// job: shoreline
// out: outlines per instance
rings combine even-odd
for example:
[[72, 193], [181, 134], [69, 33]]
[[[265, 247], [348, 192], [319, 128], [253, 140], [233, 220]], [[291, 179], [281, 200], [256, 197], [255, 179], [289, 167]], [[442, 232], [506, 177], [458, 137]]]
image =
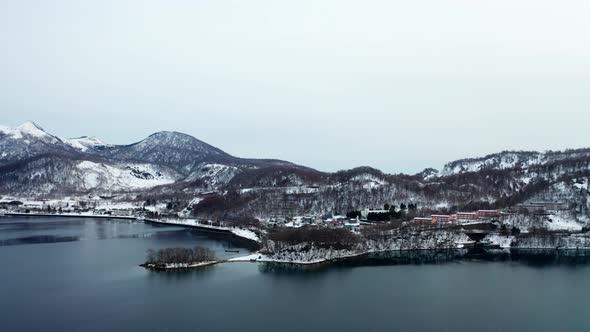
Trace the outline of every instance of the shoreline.
[[[253, 251], [259, 250], [261, 245], [261, 244], [257, 236], [252, 232], [248, 230], [243, 230], [227, 227], [223, 227], [197, 223], [182, 222], [179, 220], [167, 220], [149, 219], [141, 217], [131, 216], [122, 216], [102, 215], [84, 214], [32, 213], [8, 212], [4, 213], [0, 213], [0, 217], [55, 217], [76, 218], [99, 219], [109, 219], [135, 221], [151, 224], [164, 225], [169, 225], [195, 229], [206, 232], [210, 232], [228, 234], [241, 241], [245, 241], [246, 245], [254, 249]], [[186, 220], [190, 222], [194, 220]]]
[[201, 268], [216, 265], [225, 261], [205, 261], [207, 262], [202, 262], [191, 264], [174, 263], [166, 264], [144, 263], [139, 265], [139, 266], [151, 271], [175, 271], [188, 270], [197, 268]]
[[136, 220], [140, 221], [142, 219], [132, 216], [122, 216], [100, 215], [78, 214], [61, 214], [39, 213], [26, 213], [12, 212], [8, 212], [0, 215], [0, 217], [4, 216], [13, 217], [55, 217], [78, 218], [90, 218], [88, 219], [97, 218], [108, 219], [129, 220]]
[[[250, 255], [226, 260], [220, 263], [237, 263], [241, 262], [264, 263], [271, 263], [291, 265], [309, 266], [336, 263], [336, 262], [349, 260], [375, 254], [394, 253], [427, 252], [470, 250], [466, 248], [446, 247], [444, 248], [438, 248], [426, 249], [422, 248], [418, 249], [389, 249], [369, 251], [348, 255], [318, 260], [308, 261], [290, 261], [268, 258], [266, 258], [264, 254], [257, 253], [253, 253]], [[588, 252], [590, 255], [590, 247], [571, 248], [540, 247], [536, 248], [521, 247], [523, 248], [488, 248], [497, 252], [509, 253], [512, 251], [537, 251], [570, 252], [577, 251]], [[255, 258], [252, 256], [261, 256], [264, 258]]]
[[[256, 248], [251, 254], [245, 256], [211, 262], [204, 264], [195, 264], [191, 266], [175, 267], [163, 268], [163, 270], [174, 270], [198, 268], [223, 263], [249, 262], [254, 263], [269, 263], [304, 266], [311, 266], [335, 263], [348, 260], [352, 260], [364, 256], [392, 252], [418, 252], [460, 250], [469, 250], [470, 247], [419, 248], [417, 249], [393, 249], [371, 250], [336, 257], [312, 260], [308, 261], [291, 261], [271, 258], [259, 252], [261, 244], [259, 239], [252, 231], [237, 229], [226, 227], [201, 224], [192, 219], [182, 220], [169, 220], [147, 219], [139, 217], [131, 216], [94, 215], [88, 214], [67, 214], [27, 213], [10, 212], [1, 214], [0, 217], [54, 217], [107, 219], [137, 221], [159, 225], [169, 225], [195, 229], [201, 231], [207, 232], [228, 234]], [[526, 251], [541, 250], [561, 252], [582, 251], [590, 251], [590, 247], [557, 247], [548, 246], [544, 247], [511, 247], [487, 248], [489, 249], [507, 252], [514, 250], [521, 250]], [[252, 235], [248, 236], [240, 235], [238, 231], [249, 232], [253, 234], [256, 238], [256, 241]], [[139, 266], [146, 265], [145, 263]]]
[[183, 222], [179, 220], [168, 220], [146, 219], [137, 219], [147, 223], [161, 225], [169, 225], [195, 229], [206, 232], [228, 234], [243, 242], [254, 251], [260, 250], [261, 246], [261, 243], [257, 235], [251, 231], [234, 228], [210, 225], [198, 223], [191, 219], [187, 220], [187, 222]]
[[[255, 253], [245, 256], [230, 259], [207, 262], [183, 266], [169, 266], [165, 267], [161, 266], [150, 266], [146, 263], [139, 265], [151, 271], [179, 271], [196, 269], [226, 263], [251, 263], [274, 264], [284, 266], [316, 267], [334, 265], [341, 263], [353, 262], [357, 259], [362, 259], [364, 255], [368, 257], [376, 254], [399, 253], [403, 254], [416, 253], [440, 252], [443, 253], [464, 251], [467, 249], [461, 248], [441, 248], [439, 249], [413, 249], [391, 250], [382, 250], [359, 253], [357, 254], [307, 262], [301, 261], [285, 261], [266, 258], [261, 253]], [[496, 255], [499, 257], [506, 254], [516, 255], [521, 254], [534, 254], [535, 251], [542, 254], [553, 253], [569, 253], [577, 251], [585, 253], [584, 255], [579, 255], [579, 257], [586, 257], [590, 256], [590, 248], [503, 248], [499, 249], [492, 249], [494, 252], [481, 252], [491, 257]], [[450, 260], [460, 261], [464, 259], [474, 259], [474, 257], [464, 256], [466, 257], [455, 258]], [[370, 260], [364, 261], [368, 264]], [[263, 258], [255, 258], [261, 256]]]

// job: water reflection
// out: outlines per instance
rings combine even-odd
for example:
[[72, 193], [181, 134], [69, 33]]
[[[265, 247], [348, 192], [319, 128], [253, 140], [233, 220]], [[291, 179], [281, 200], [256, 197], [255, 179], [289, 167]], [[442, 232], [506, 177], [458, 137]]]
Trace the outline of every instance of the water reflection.
[[37, 236], [32, 236], [1, 240], [0, 241], [0, 246], [18, 245], [35, 244], [50, 243], [69, 242], [73, 242], [81, 240], [76, 236], [65, 236], [43, 235]]
[[5, 246], [70, 242], [94, 240], [127, 239], [153, 239], [165, 243], [169, 242], [171, 247], [179, 241], [185, 242], [214, 241], [221, 249], [236, 250], [247, 253], [253, 245], [247, 241], [241, 241], [229, 234], [219, 233], [208, 233], [197, 230], [174, 226], [156, 225], [147, 225], [141, 222], [133, 221], [102, 219], [46, 218], [36, 217], [38, 218], [0, 218], [0, 247]]
[[168, 281], [190, 279], [201, 280], [210, 277], [215, 271], [216, 265], [207, 266], [191, 269], [160, 270], [149, 270], [148, 273], [150, 279], [159, 282], [163, 280]]
[[259, 271], [264, 273], [285, 274], [323, 272], [339, 269], [348, 269], [352, 267], [373, 266], [400, 265], [445, 264], [456, 262], [512, 262], [533, 267], [544, 267], [557, 265], [570, 267], [590, 265], [590, 250], [567, 250], [545, 249], [499, 249], [493, 250], [481, 249], [457, 249], [435, 250], [391, 251], [369, 254], [325, 263], [305, 265], [282, 263], [259, 263]]

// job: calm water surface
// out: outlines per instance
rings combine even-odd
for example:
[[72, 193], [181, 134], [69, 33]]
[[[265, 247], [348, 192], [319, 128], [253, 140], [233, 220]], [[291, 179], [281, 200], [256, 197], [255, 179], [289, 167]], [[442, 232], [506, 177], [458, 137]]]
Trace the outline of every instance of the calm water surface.
[[303, 271], [252, 263], [231, 263], [183, 273], [159, 273], [147, 271], [136, 265], [144, 261], [146, 249], [176, 246], [208, 246], [222, 258], [248, 254], [248, 249], [239, 248], [240, 254], [226, 253], [226, 249], [238, 247], [231, 238], [173, 227], [160, 227], [126, 221], [60, 218], [0, 218], [0, 331], [327, 331], [590, 331], [590, 265], [584, 264], [533, 265], [511, 262], [462, 261], [438, 264], [335, 267], [309, 271]]

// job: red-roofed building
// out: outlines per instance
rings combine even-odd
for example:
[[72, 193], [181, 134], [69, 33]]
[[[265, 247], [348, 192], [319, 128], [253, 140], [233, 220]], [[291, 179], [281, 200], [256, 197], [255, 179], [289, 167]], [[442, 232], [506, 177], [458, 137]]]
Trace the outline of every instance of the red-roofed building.
[[457, 220], [464, 221], [473, 221], [478, 219], [479, 217], [477, 212], [457, 212]]
[[451, 215], [432, 215], [432, 221], [433, 223], [444, 222], [449, 222], [453, 219]]
[[498, 210], [478, 210], [477, 213], [478, 218], [490, 218], [499, 217], [501, 214], [502, 213]]

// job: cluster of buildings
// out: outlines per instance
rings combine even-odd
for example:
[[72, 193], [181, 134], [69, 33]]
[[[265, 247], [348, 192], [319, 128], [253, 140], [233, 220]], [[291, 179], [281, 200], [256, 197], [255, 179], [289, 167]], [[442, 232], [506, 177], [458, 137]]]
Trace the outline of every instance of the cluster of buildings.
[[549, 210], [566, 210], [569, 208], [569, 204], [564, 202], [552, 202], [536, 201], [525, 203], [515, 205], [516, 209], [520, 212], [525, 212], [541, 214], [545, 213]]
[[270, 225], [278, 225], [295, 228], [302, 227], [306, 225], [312, 225], [339, 228], [344, 228], [356, 233], [360, 232], [361, 222], [358, 218], [352, 218], [342, 215], [308, 215], [306, 216], [296, 216], [289, 219], [283, 218], [272, 218], [264, 221]]
[[427, 223], [434, 223], [457, 222], [466, 222], [477, 221], [483, 219], [493, 218], [502, 216], [504, 213], [498, 210], [479, 210], [475, 212], [458, 212], [455, 214], [450, 214], [446, 215], [442, 214], [434, 214], [429, 217], [418, 217], [414, 218], [414, 222]]
[[458, 212], [455, 214], [442, 215], [444, 214], [434, 214], [429, 217], [419, 217], [413, 218], [415, 222], [425, 223], [454, 222], [466, 222], [477, 221], [483, 219], [493, 218], [518, 213], [548, 214], [552, 211], [568, 210], [570, 207], [567, 202], [541, 201], [532, 201], [519, 204], [511, 208], [509, 212], [503, 212], [499, 210], [479, 210], [475, 212]]
[[[150, 212], [158, 211], [158, 208], [154, 206], [142, 206], [142, 202], [115, 202], [91, 197], [80, 200], [71, 198], [60, 200], [52, 200], [20, 201], [9, 198], [0, 198], [0, 212], [9, 213], [26, 213], [49, 214], [74, 214], [125, 217], [144, 217]], [[159, 215], [166, 217], [177, 217], [176, 213], [159, 213]]]

